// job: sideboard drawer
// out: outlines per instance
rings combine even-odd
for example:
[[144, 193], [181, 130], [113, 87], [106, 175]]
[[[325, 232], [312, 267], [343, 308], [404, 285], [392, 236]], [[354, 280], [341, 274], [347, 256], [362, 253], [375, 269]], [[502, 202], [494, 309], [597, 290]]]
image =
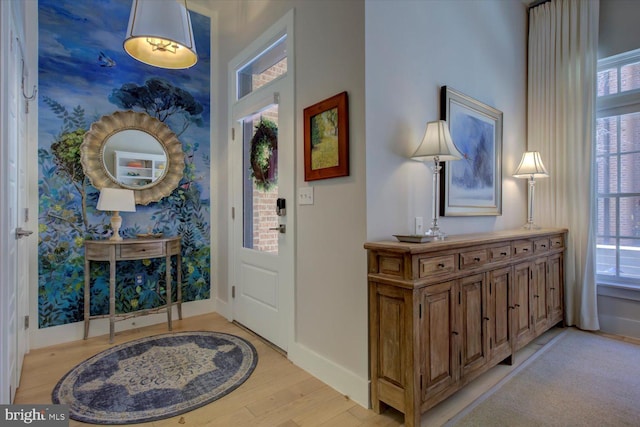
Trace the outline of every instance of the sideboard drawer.
[[555, 249], [564, 247], [564, 239], [562, 235], [557, 235], [559, 236], [552, 236], [550, 239], [550, 247], [551, 249]]
[[476, 250], [464, 252], [460, 252], [460, 269], [467, 269], [483, 265], [489, 260], [488, 254], [486, 249], [482, 249], [480, 250]]
[[534, 253], [536, 253], [545, 252], [549, 250], [550, 243], [548, 238], [543, 238], [545, 239], [536, 239], [534, 242]]
[[526, 240], [517, 241], [513, 242], [513, 252], [514, 256], [522, 256], [531, 255], [533, 252], [533, 242]]
[[425, 258], [419, 259], [419, 278], [425, 277], [431, 274], [438, 274], [451, 273], [455, 271], [455, 255], [446, 255], [437, 257]]
[[138, 243], [127, 245], [120, 245], [120, 258], [123, 259], [131, 258], [134, 259], [139, 259], [145, 256], [154, 257], [162, 256], [164, 253], [164, 242], [146, 242], [142, 243]]
[[511, 245], [505, 245], [501, 246], [489, 248], [489, 258], [490, 262], [495, 262], [510, 258], [511, 252]]

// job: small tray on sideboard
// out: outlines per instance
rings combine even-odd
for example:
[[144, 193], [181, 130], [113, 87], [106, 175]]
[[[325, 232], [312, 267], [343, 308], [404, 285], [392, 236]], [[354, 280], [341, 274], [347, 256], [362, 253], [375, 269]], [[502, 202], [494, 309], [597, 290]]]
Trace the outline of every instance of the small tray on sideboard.
[[433, 236], [421, 235], [394, 235], [398, 241], [402, 242], [415, 243], [425, 243], [429, 242], [433, 240]]

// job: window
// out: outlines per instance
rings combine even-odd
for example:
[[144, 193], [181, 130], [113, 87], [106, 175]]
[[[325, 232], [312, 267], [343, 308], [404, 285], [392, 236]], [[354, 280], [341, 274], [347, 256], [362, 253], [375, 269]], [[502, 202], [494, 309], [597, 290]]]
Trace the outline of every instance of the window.
[[281, 76], [287, 73], [287, 64], [286, 35], [283, 35], [275, 42], [247, 64], [237, 71], [237, 99], [239, 99]]
[[596, 150], [597, 192], [597, 220], [596, 267], [599, 283], [630, 285], [640, 287], [640, 49], [598, 61], [597, 94]]

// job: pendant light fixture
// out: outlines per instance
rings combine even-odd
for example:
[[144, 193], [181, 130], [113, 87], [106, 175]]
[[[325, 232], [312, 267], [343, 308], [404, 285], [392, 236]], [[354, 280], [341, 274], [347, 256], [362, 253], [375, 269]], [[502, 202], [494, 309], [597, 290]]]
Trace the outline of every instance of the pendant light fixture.
[[125, 51], [135, 59], [146, 64], [162, 68], [175, 69], [183, 69], [191, 67], [197, 63], [197, 56], [190, 16], [186, 6], [186, 0], [133, 0], [124, 46]]

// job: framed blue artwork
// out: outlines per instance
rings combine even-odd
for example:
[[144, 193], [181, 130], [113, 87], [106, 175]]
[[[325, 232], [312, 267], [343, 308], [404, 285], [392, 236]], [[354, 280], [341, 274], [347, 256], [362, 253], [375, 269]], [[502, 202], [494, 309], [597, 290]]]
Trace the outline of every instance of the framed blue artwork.
[[440, 214], [444, 216], [496, 216], [502, 214], [502, 170], [501, 166], [502, 150], [502, 129], [503, 113], [447, 86], [442, 86], [441, 91], [441, 118], [447, 121], [453, 142], [463, 156], [460, 160], [445, 162], [441, 182], [441, 199]]

